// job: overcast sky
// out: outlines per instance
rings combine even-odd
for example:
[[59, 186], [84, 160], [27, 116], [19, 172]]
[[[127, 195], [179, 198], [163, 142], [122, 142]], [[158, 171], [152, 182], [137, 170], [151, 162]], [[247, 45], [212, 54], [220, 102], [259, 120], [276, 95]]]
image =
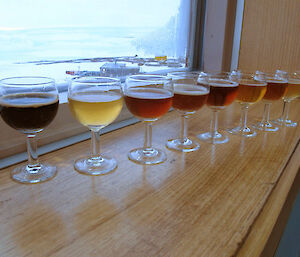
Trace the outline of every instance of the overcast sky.
[[0, 29], [11, 28], [35, 28], [46, 27], [69, 26], [149, 26], [159, 26], [166, 23], [170, 17], [176, 14], [181, 0], [0, 0]]

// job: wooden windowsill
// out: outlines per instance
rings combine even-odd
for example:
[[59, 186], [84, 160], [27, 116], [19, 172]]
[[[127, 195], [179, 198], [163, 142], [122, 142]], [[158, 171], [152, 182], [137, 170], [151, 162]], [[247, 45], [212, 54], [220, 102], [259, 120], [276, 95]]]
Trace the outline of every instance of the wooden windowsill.
[[[89, 142], [85, 141], [42, 156], [41, 160], [57, 165], [58, 175], [52, 180], [43, 184], [28, 186], [15, 183], [9, 178], [9, 172], [13, 166], [0, 171], [0, 232], [0, 256], [139, 256], [188, 256], [223, 257], [261, 256], [270, 238], [281, 236], [272, 232], [279, 220], [282, 208], [286, 203], [300, 166], [300, 148], [299, 144], [300, 126], [293, 128], [285, 128], [275, 133], [258, 133], [257, 137], [252, 139], [242, 139], [236, 136], [230, 136], [230, 143], [214, 146], [202, 142], [199, 151], [183, 154], [167, 150], [164, 145], [168, 138], [177, 136], [180, 122], [177, 113], [173, 111], [167, 114], [153, 126], [153, 145], [164, 150], [169, 158], [164, 164], [150, 166], [141, 166], [131, 162], [127, 158], [128, 151], [143, 144], [144, 125], [139, 123], [102, 135], [102, 152], [116, 158], [119, 166], [116, 171], [105, 176], [94, 177], [81, 175], [75, 172], [72, 165], [75, 159], [89, 152]], [[210, 123], [211, 112], [205, 107], [189, 120], [189, 133], [193, 135], [208, 130]], [[229, 128], [239, 122], [240, 108], [235, 104], [220, 113], [220, 128]], [[263, 106], [261, 103], [249, 109], [249, 124], [261, 118]], [[291, 105], [290, 118], [300, 122], [296, 106], [300, 105], [298, 100]], [[271, 113], [275, 117], [281, 113], [282, 103], [272, 104]]]

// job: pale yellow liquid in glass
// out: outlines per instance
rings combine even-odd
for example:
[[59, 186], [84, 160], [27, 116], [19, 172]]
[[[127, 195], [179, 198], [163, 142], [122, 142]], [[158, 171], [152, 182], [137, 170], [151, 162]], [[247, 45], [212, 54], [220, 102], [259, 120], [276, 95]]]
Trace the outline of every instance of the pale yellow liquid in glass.
[[300, 96], [300, 80], [292, 79], [294, 80], [290, 79], [292, 80], [289, 80], [288, 84], [287, 91], [284, 97], [285, 100], [292, 100]]
[[121, 93], [112, 91], [100, 92], [102, 91], [96, 91], [92, 92], [82, 92], [76, 93], [69, 98], [69, 106], [71, 111], [78, 121], [82, 124], [89, 127], [104, 127], [108, 125], [114, 121], [117, 117], [121, 111], [123, 104], [123, 99]]

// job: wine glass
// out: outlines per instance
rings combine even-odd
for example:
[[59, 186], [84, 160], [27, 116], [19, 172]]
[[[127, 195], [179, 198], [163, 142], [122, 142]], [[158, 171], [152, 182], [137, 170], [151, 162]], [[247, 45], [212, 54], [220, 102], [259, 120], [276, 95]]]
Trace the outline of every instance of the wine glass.
[[[286, 77], [285, 73], [268, 73], [264, 75], [266, 80], [267, 86], [267, 90], [263, 98], [264, 103], [265, 101], [263, 116], [262, 121], [254, 125], [255, 128], [266, 132], [274, 132], [278, 130], [278, 127], [274, 126], [270, 121], [269, 118], [270, 112], [270, 108], [273, 101], [279, 100], [283, 98], [287, 90], [288, 81]], [[262, 72], [257, 72], [258, 75]]]
[[295, 72], [288, 74], [287, 73], [283, 71], [277, 70], [276, 72], [277, 74], [281, 74], [287, 78], [288, 78], [288, 82], [287, 91], [283, 98], [283, 108], [281, 117], [274, 121], [273, 122], [277, 125], [289, 127], [293, 127], [297, 126], [297, 122], [291, 121], [288, 116], [289, 116], [289, 110], [291, 101], [295, 99], [300, 96], [300, 72]]
[[149, 165], [161, 163], [166, 160], [166, 156], [164, 152], [156, 148], [152, 147], [152, 123], [157, 120], [169, 110], [172, 104], [173, 94], [173, 88], [171, 79], [165, 76], [140, 74], [142, 75], [134, 75], [127, 77], [124, 89], [124, 96], [126, 105], [130, 112], [144, 122], [145, 126], [145, 138], [143, 147], [134, 149], [129, 152], [128, 157], [131, 160], [139, 164], [149, 164]]
[[56, 175], [56, 167], [39, 161], [37, 152], [36, 135], [49, 125], [56, 115], [59, 103], [57, 90], [53, 79], [45, 77], [34, 77], [27, 76], [23, 77], [13, 77], [0, 80], [0, 108], [1, 116], [6, 124], [27, 136], [27, 144], [28, 162], [26, 165], [20, 166], [11, 171], [11, 176], [13, 180], [22, 183], [32, 184], [46, 181], [52, 178]]
[[213, 112], [213, 116], [211, 122], [210, 132], [203, 133], [196, 136], [201, 140], [209, 142], [213, 144], [220, 144], [228, 142], [229, 140], [228, 136], [219, 132], [218, 129], [218, 115], [219, 111], [230, 105], [234, 101], [237, 96], [238, 92], [238, 83], [232, 80], [230, 73], [222, 72], [218, 74], [210, 74], [204, 73], [200, 74], [198, 80], [198, 84], [203, 85], [209, 84], [210, 90], [206, 104]]
[[256, 131], [252, 129], [247, 126], [247, 115], [249, 106], [254, 104], [258, 102], [262, 99], [266, 92], [267, 88], [267, 84], [265, 81], [264, 73], [252, 74], [243, 73], [239, 72], [232, 72], [232, 79], [239, 83], [238, 93], [236, 101], [240, 103], [241, 107], [241, 114], [240, 125], [232, 129], [228, 130], [229, 133], [246, 137], [253, 137], [257, 135]]
[[83, 174], [90, 175], [103, 175], [113, 171], [117, 166], [116, 160], [110, 157], [103, 156], [100, 152], [100, 130], [114, 121], [122, 110], [123, 102], [120, 80], [114, 78], [102, 77], [80, 77], [71, 79], [68, 90], [68, 98], [70, 110], [76, 119], [83, 125], [89, 128], [91, 132], [91, 154], [87, 156], [77, 159], [74, 164], [74, 169]]
[[197, 82], [199, 74], [198, 72], [172, 72], [167, 75], [172, 78], [174, 90], [174, 96], [172, 105], [174, 109], [178, 111], [181, 117], [181, 130], [179, 138], [173, 139], [168, 139], [166, 146], [170, 149], [179, 151], [184, 152], [189, 152], [197, 150], [200, 146], [197, 142], [193, 141], [187, 136], [188, 132], [187, 119], [198, 110], [205, 104], [209, 93], [209, 85], [197, 85]]

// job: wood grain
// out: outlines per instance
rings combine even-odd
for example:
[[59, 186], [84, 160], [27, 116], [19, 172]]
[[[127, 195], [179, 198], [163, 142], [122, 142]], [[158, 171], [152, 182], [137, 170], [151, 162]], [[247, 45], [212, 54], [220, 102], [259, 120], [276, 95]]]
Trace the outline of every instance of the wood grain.
[[[128, 161], [127, 154], [130, 149], [142, 145], [144, 129], [141, 123], [126, 127], [104, 135], [102, 139], [102, 151], [118, 160], [119, 165], [117, 170], [109, 175], [93, 177], [81, 175], [75, 172], [72, 165], [75, 159], [89, 151], [89, 141], [83, 142], [45, 155], [40, 158], [58, 166], [58, 175], [52, 180], [43, 184], [28, 186], [15, 183], [9, 178], [9, 172], [13, 167], [3, 169], [0, 173], [0, 256], [11, 257], [20, 256], [70, 256], [74, 257], [91, 256], [138, 256], [197, 256], [204, 257], [259, 256], [259, 251], [249, 255], [242, 255], [248, 248], [265, 244], [255, 241], [251, 243], [252, 234], [257, 232], [261, 241], [266, 242], [278, 215], [278, 211], [284, 203], [292, 180], [289, 167], [297, 167], [299, 158], [299, 139], [300, 127], [283, 129], [275, 133], [258, 133], [258, 137], [251, 139], [242, 139], [236, 136], [230, 136], [230, 143], [214, 146], [202, 142], [199, 151], [185, 154], [167, 150], [164, 145], [167, 139], [177, 136], [180, 122], [177, 112], [171, 112], [157, 122], [153, 129], [153, 145], [166, 151], [168, 158], [165, 163], [153, 166], [141, 166]], [[206, 107], [189, 120], [189, 130], [191, 135], [208, 130], [211, 113]], [[229, 128], [238, 122], [240, 110], [238, 105], [234, 104], [220, 114], [220, 128]], [[262, 114], [262, 103], [250, 108], [249, 117], [250, 124], [260, 119]], [[299, 122], [299, 101], [294, 101], [291, 107], [291, 118]], [[281, 112], [282, 103], [272, 104], [271, 112], [274, 118]], [[269, 223], [261, 222], [260, 226], [256, 225], [261, 216], [270, 219]], [[268, 211], [271, 198], [276, 207], [276, 212]]]
[[[272, 235], [277, 239], [272, 240], [272, 244], [268, 245], [268, 249], [263, 252], [266, 247], [267, 240], [270, 240], [270, 235], [275, 225], [278, 221], [278, 217], [283, 208], [285, 199], [287, 199], [288, 195], [298, 173], [299, 173], [300, 161], [299, 157], [300, 155], [300, 148], [299, 143], [294, 153], [288, 162], [284, 172], [281, 178], [275, 187], [258, 218], [255, 222], [247, 239], [243, 246], [239, 252], [238, 257], [247, 256], [260, 256], [265, 257], [274, 255], [276, 248], [284, 228], [284, 226], [280, 228], [276, 235]], [[299, 189], [299, 183], [297, 180], [297, 185], [296, 191], [294, 196], [295, 198]], [[289, 206], [290, 211], [292, 206]], [[293, 203], [292, 199], [290, 203]]]
[[299, 46], [300, 38], [300, 21], [299, 17], [300, 9], [300, 0], [245, 0], [243, 23], [238, 66], [238, 69], [252, 71], [259, 70], [271, 72], [277, 69], [282, 69], [291, 72], [299, 69], [300, 65], [300, 50]]

